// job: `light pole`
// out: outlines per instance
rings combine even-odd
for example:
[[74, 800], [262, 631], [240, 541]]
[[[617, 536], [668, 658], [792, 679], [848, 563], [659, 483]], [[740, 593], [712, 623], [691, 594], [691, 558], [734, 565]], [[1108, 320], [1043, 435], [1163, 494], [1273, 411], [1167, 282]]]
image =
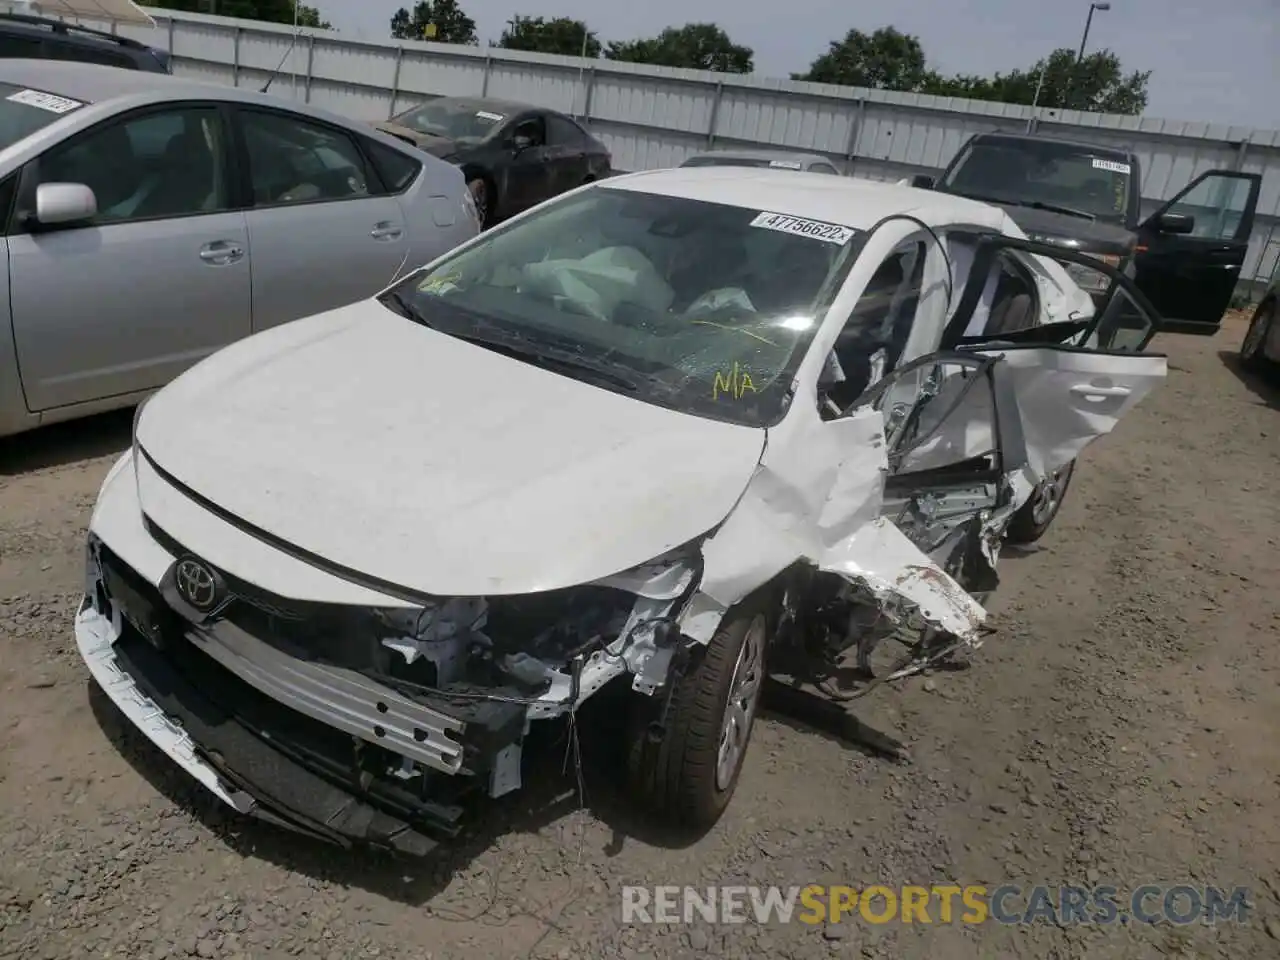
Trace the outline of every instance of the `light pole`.
[[[293, 7], [293, 11], [294, 15], [293, 20], [293, 42], [295, 50], [299, 29], [299, 4], [300, 0], [294, 0]], [[292, 99], [297, 100], [297, 80], [298, 78], [296, 52], [292, 59], [293, 74], [292, 81]]]
[[1091, 2], [1087, 16], [1086, 22], [1072, 75], [1073, 85], [1078, 76], [1092, 21], [1095, 11], [1105, 12], [1111, 9], [1111, 2]]

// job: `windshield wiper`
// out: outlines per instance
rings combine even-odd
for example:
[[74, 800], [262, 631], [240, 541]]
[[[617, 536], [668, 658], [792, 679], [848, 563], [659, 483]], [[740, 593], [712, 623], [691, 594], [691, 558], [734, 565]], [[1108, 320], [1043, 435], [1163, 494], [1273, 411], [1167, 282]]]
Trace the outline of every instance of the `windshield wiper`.
[[484, 333], [471, 328], [464, 331], [448, 329], [431, 319], [407, 296], [398, 290], [391, 290], [382, 299], [388, 308], [425, 327], [455, 338], [543, 368], [570, 374], [586, 374], [600, 385], [606, 385], [634, 393], [639, 389], [638, 381], [619, 372], [617, 366], [568, 350], [546, 347], [527, 337], [516, 333]]
[[594, 379], [598, 384], [612, 386], [633, 393], [639, 389], [639, 385], [635, 380], [620, 373], [607, 364], [581, 355], [558, 351], [549, 351], [526, 341], [522, 343], [503, 339], [455, 334], [459, 338], [542, 368], [572, 375], [587, 374], [586, 378], [575, 375], [574, 379]]
[[1010, 201], [1016, 205], [1058, 213], [1093, 221], [1097, 219], [1096, 215], [1080, 209], [1037, 200], [1035, 201]]

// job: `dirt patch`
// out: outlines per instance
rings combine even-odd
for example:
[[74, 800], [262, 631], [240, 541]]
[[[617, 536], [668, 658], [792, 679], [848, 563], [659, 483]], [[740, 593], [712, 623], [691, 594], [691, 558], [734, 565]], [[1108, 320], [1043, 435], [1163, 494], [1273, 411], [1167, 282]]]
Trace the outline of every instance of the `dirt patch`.
[[[917, 678], [856, 704], [857, 719], [908, 744], [909, 764], [871, 756], [778, 714], [766, 714], [757, 730], [738, 795], [718, 828], [686, 849], [643, 829], [602, 775], [587, 782], [591, 811], [576, 809], [571, 778], [556, 779], [495, 814], [491, 832], [428, 865], [331, 850], [222, 813], [126, 727], [94, 687], [74, 654], [69, 622], [80, 595], [82, 534], [101, 478], [129, 437], [127, 415], [45, 431], [0, 445], [0, 957], [434, 957], [638, 957], [717, 956], [967, 958], [1275, 957], [1280, 949], [1280, 589], [1280, 408], [1276, 391], [1233, 364], [1245, 321], [1234, 317], [1216, 338], [1161, 337], [1171, 363], [1169, 382], [1082, 462], [1059, 524], [1036, 551], [1006, 558], [994, 607], [999, 630], [973, 658], [974, 669]], [[1251, 887], [1254, 907], [1246, 925], [1102, 928], [851, 924], [848, 928], [619, 926], [623, 884], [946, 883], [1003, 884], [1185, 883]]]

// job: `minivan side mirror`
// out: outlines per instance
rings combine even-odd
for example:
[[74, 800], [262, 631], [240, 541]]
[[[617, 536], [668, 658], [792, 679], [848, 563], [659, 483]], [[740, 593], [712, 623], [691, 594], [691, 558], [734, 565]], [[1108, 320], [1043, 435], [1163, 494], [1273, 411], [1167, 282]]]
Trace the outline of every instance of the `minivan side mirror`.
[[41, 226], [54, 226], [71, 224], [91, 220], [96, 216], [98, 211], [95, 194], [91, 188], [81, 183], [53, 182], [38, 185], [35, 198], [35, 220]]
[[1195, 224], [1195, 218], [1188, 215], [1164, 213], [1156, 221], [1156, 228], [1163, 233], [1178, 235], [1187, 235], [1193, 232]]
[[512, 140], [512, 146], [515, 153], [519, 153], [530, 148], [533, 143], [531, 136], [521, 134], [516, 134]]
[[915, 188], [922, 189], [932, 189], [935, 183], [935, 178], [929, 175], [917, 174], [912, 177], [910, 185]]

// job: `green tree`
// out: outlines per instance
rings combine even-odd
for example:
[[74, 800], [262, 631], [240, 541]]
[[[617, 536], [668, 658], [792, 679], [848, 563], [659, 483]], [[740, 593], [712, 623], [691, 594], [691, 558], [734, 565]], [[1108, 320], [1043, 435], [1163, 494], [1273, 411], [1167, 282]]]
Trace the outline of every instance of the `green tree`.
[[583, 21], [562, 17], [547, 20], [542, 17], [531, 17], [516, 15], [503, 32], [497, 45], [502, 48], [572, 56], [583, 56], [585, 42], [585, 55], [591, 58], [599, 57], [603, 46], [594, 31], [590, 31]]
[[792, 79], [833, 84], [910, 92], [920, 89], [927, 77], [925, 53], [918, 38], [891, 27], [882, 27], [869, 34], [852, 28], [841, 40], [830, 42], [828, 50], [813, 61], [808, 71], [792, 75]]
[[[159, 7], [179, 11], [205, 13], [238, 18], [288, 24], [293, 24], [295, 19], [294, 0], [137, 0], [142, 6]], [[301, 26], [332, 29], [331, 23], [322, 19], [317, 7], [300, 4], [297, 8], [297, 23]]]
[[605, 58], [610, 60], [743, 74], [753, 72], [753, 49], [735, 44], [721, 28], [712, 23], [691, 23], [681, 27], [669, 27], [653, 38], [610, 42], [604, 52]]
[[[1102, 50], [1084, 57], [1077, 63], [1077, 52], [1068, 48], [1060, 48], [1030, 67], [987, 78], [969, 76], [943, 77], [932, 73], [921, 88], [926, 93], [1029, 105], [1034, 102], [1041, 107], [1134, 115], [1141, 114], [1148, 102], [1147, 87], [1152, 71], [1134, 71], [1126, 74], [1117, 55], [1109, 50]], [[1038, 101], [1035, 94], [1039, 85], [1040, 89]]]
[[[391, 36], [397, 39], [432, 40], [436, 42], [474, 45], [478, 44], [475, 21], [462, 10], [456, 0], [419, 0], [411, 10], [401, 7], [392, 17], [390, 23]], [[434, 36], [430, 36], [429, 26], [434, 26]]]

